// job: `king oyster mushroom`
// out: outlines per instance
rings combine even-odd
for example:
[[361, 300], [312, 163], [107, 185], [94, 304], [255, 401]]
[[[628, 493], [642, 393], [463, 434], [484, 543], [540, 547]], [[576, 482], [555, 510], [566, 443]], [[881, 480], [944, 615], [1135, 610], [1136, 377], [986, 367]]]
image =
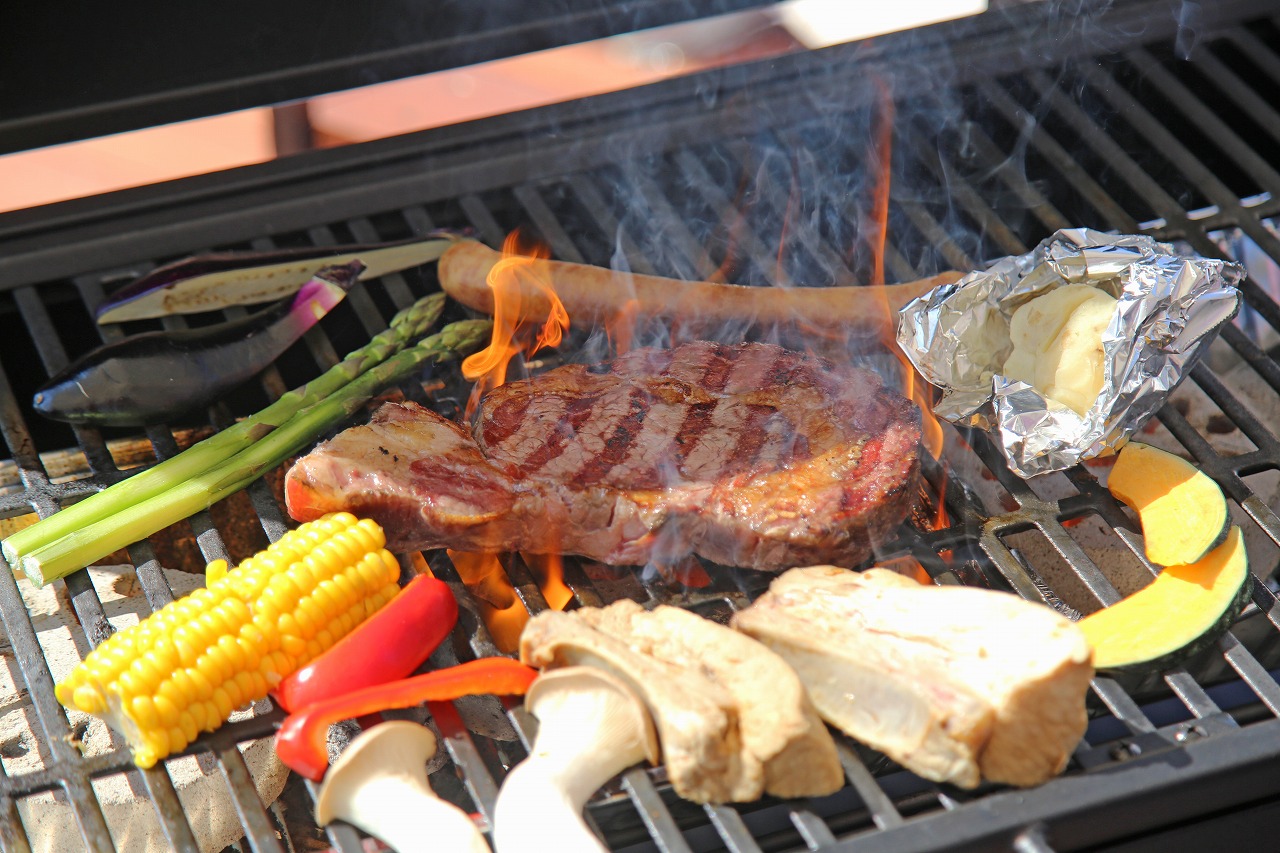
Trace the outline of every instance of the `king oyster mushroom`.
[[466, 851], [470, 853], [489, 853], [489, 848], [467, 812], [436, 797], [427, 780], [424, 764], [436, 753], [437, 739], [428, 728], [408, 721], [390, 721], [377, 725], [358, 736], [328, 770], [316, 798], [316, 821], [321, 827], [339, 818], [379, 838], [399, 853], [427, 853], [431, 851]]
[[494, 837], [497, 853], [518, 853], [555, 849], [564, 853], [593, 853], [606, 849], [583, 820], [584, 805], [603, 784], [623, 770], [645, 759], [657, 763], [658, 744], [652, 721], [643, 704], [625, 684], [604, 670], [579, 666], [553, 670], [542, 674], [526, 694], [525, 707], [539, 720], [538, 731], [529, 756], [508, 774], [496, 800]]

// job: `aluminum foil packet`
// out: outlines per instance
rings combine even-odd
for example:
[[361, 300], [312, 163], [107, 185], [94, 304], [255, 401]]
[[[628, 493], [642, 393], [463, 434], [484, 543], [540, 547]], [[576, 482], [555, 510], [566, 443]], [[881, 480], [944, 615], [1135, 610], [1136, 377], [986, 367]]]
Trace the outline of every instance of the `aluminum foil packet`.
[[[1050, 236], [1028, 254], [1008, 257], [918, 298], [902, 308], [898, 344], [920, 373], [943, 392], [934, 414], [953, 423], [987, 430], [993, 435], [1014, 472], [1024, 477], [1066, 469], [1085, 459], [1114, 453], [1162, 406], [1169, 393], [1192, 368], [1222, 325], [1236, 315], [1240, 301], [1238, 284], [1245, 274], [1240, 264], [1176, 253], [1171, 246], [1142, 235], [1113, 235], [1087, 229], [1063, 229]], [[1104, 380], [1101, 393], [1084, 416], [1022, 382], [1000, 373], [1011, 351], [1010, 320], [1017, 309], [1034, 298], [1068, 284], [1088, 284], [1116, 298], [1114, 311], [1102, 336]]]

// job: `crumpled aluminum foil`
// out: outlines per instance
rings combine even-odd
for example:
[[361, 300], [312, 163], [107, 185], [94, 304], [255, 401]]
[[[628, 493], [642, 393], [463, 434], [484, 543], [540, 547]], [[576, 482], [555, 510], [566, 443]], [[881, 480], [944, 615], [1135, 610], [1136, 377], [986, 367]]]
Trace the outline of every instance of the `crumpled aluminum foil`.
[[[1088, 229], [1064, 229], [1053, 234], [1027, 255], [1008, 257], [918, 298], [902, 308], [898, 344], [920, 373], [944, 393], [933, 412], [950, 422], [991, 431], [1013, 471], [1023, 477], [1066, 469], [1085, 459], [1113, 453], [1162, 406], [1169, 393], [1197, 361], [1218, 330], [1238, 312], [1240, 296], [1237, 286], [1245, 274], [1241, 265], [1216, 259], [1177, 255], [1171, 246], [1142, 235], [1112, 235]], [[1084, 418], [1056, 401], [1047, 400], [1028, 384], [1008, 379], [999, 372], [1011, 350], [1008, 324], [1017, 307], [1057, 287], [1080, 282], [1098, 287], [1117, 299], [1116, 310], [1103, 336], [1105, 378], [1101, 394]]]

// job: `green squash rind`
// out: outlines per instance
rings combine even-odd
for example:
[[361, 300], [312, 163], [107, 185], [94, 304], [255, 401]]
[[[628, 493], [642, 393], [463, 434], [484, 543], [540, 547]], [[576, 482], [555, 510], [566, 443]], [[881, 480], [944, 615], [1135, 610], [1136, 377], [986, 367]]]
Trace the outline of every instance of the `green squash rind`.
[[[1215, 645], [1230, 629], [1252, 598], [1254, 578], [1249, 568], [1246, 555], [1244, 578], [1230, 602], [1211, 626], [1179, 648], [1155, 658], [1137, 660], [1131, 663], [1098, 669], [1098, 674], [1105, 676], [1138, 676], [1163, 672], [1183, 663]], [[1224, 537], [1229, 534], [1230, 526]]]
[[[1125, 490], [1113, 483], [1118, 469], [1112, 468], [1112, 479], [1108, 481], [1108, 487], [1112, 494], [1136, 512], [1142, 524], [1145, 551], [1148, 561], [1161, 566], [1196, 563], [1225, 542], [1233, 523], [1226, 499], [1219, 485], [1192, 462], [1156, 447], [1138, 442], [1130, 442], [1119, 452], [1122, 458], [1128, 450], [1150, 456], [1146, 463], [1151, 465], [1175, 466], [1190, 473], [1197, 482], [1197, 486], [1184, 485], [1179, 488], [1196, 488], [1202, 491], [1201, 499], [1193, 502], [1205, 511], [1221, 516], [1221, 522], [1211, 538], [1205, 537], [1199, 541], [1205, 545], [1198, 553], [1192, 551], [1178, 554], [1167, 560], [1161, 560], [1160, 547], [1167, 547], [1167, 543], [1160, 540], [1161, 532], [1157, 525], [1150, 524], [1152, 511], [1143, 508], [1134, 496], [1124, 495]], [[1118, 458], [1116, 467], [1122, 464]]]

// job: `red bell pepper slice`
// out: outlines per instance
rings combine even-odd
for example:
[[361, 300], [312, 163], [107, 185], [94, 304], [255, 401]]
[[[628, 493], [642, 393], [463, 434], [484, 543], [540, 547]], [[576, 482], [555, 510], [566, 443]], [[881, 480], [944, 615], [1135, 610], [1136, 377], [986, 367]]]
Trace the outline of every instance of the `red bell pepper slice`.
[[327, 651], [277, 685], [272, 695], [286, 711], [293, 712], [343, 693], [406, 678], [416, 670], [449, 634], [457, 620], [458, 608], [454, 595], [446, 583], [425, 575], [414, 578], [388, 603]]
[[343, 720], [385, 710], [414, 707], [425, 702], [453, 700], [462, 696], [482, 694], [505, 695], [523, 695], [539, 674], [536, 670], [507, 658], [485, 658], [391, 683], [368, 687], [310, 705], [286, 718], [276, 736], [275, 747], [278, 758], [287, 766], [309, 779], [319, 782], [328, 768], [327, 733], [330, 726]]

